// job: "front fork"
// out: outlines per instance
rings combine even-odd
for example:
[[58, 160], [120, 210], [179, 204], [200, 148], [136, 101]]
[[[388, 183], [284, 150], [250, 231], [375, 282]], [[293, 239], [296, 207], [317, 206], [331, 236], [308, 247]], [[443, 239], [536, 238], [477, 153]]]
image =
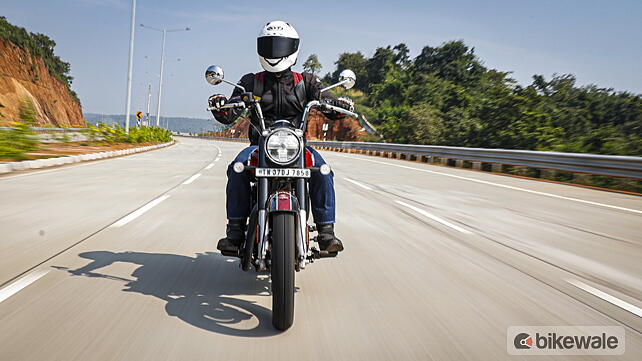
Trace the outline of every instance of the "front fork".
[[[258, 260], [257, 258], [258, 265], [261, 270], [266, 269], [266, 257], [268, 244], [267, 239], [267, 214], [266, 210], [268, 198], [268, 178], [258, 178], [258, 215], [259, 237]], [[266, 156], [264, 147], [259, 147], [259, 162], [260, 166], [265, 167], [266, 163]], [[261, 135], [260, 144], [264, 142], [263, 138]]]
[[[297, 269], [305, 269], [308, 251], [307, 232], [307, 194], [306, 196], [307, 189], [305, 179], [301, 178], [296, 180], [295, 192], [294, 197], [297, 201], [290, 204], [294, 205], [298, 205], [298, 209], [293, 209], [289, 211], [296, 211], [297, 218], [296, 223], [295, 237], [297, 250]], [[268, 213], [266, 208], [268, 204], [268, 178], [258, 178], [258, 216], [259, 238], [258, 258], [257, 260], [259, 269], [266, 269], [266, 260], [268, 245], [268, 223], [267, 219]], [[259, 154], [259, 164], [264, 167], [266, 163], [264, 150], [261, 148]], [[305, 154], [299, 160], [299, 168], [305, 168]]]
[[[293, 213], [296, 215], [295, 230], [295, 239], [297, 251], [296, 258], [297, 270], [305, 269], [308, 251], [307, 232], [307, 214], [305, 209], [299, 205], [298, 197], [289, 192], [279, 191], [269, 199], [270, 209], [258, 209], [259, 243], [258, 251], [259, 258], [256, 262], [260, 269], [265, 269], [267, 250], [269, 244], [268, 239], [268, 217], [270, 213], [281, 212]], [[286, 209], [279, 209], [271, 204], [279, 201], [274, 199], [281, 197], [285, 197], [293, 207]]]
[[[306, 212], [308, 199], [306, 194], [307, 190], [305, 179], [301, 178], [296, 180], [295, 194], [298, 199], [299, 206], [296, 235], [297, 249], [298, 250], [297, 259], [298, 269], [304, 269], [306, 264], [308, 250], [307, 233], [307, 216]], [[299, 168], [305, 168], [305, 159], [306, 149], [304, 145], [303, 150], [303, 154], [299, 160]]]

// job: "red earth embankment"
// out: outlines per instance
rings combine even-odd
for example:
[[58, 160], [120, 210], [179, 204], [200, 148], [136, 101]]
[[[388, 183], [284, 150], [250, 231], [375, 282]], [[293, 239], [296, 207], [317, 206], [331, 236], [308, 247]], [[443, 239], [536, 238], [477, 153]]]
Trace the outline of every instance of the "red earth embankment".
[[36, 126], [72, 127], [86, 127], [80, 104], [71, 95], [66, 85], [51, 75], [47, 69], [42, 58], [31, 55], [28, 50], [24, 50], [5, 39], [0, 39], [0, 126], [6, 126], [14, 121], [18, 121], [22, 104], [26, 99], [32, 102], [36, 112]]

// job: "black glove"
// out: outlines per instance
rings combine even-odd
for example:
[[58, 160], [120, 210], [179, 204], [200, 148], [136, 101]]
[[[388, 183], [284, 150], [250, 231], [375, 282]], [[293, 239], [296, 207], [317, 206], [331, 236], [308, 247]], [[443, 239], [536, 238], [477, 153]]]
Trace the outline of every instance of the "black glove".
[[328, 98], [323, 99], [322, 102], [337, 107], [353, 112], [354, 110], [354, 101], [351, 99], [347, 97], [340, 97], [336, 99]]
[[338, 107], [342, 108], [351, 112], [354, 112], [354, 102], [351, 98], [347, 97], [339, 97], [335, 102], [337, 107]]
[[228, 100], [226, 96], [221, 94], [217, 94], [210, 96], [208, 100], [209, 106], [212, 107], [216, 108], [218, 111], [224, 105], [228, 102]]

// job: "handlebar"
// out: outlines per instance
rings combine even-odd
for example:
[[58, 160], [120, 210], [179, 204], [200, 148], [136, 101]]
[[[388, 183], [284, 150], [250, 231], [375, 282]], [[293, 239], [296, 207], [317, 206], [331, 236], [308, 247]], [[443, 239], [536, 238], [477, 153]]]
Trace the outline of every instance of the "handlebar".
[[207, 109], [208, 111], [224, 109], [243, 108], [245, 108], [246, 107], [244, 102], [237, 102], [233, 103], [228, 103], [218, 108], [214, 107], [208, 107]]
[[322, 103], [324, 108], [340, 113], [356, 118], [358, 118], [359, 115], [358, 114], [342, 108], [328, 104], [324, 103]]
[[304, 111], [302, 119], [303, 119], [300, 129], [305, 130], [307, 126], [307, 123], [310, 110], [314, 107], [322, 108], [340, 113], [345, 114], [352, 117], [358, 118], [359, 116], [358, 114], [342, 108], [338, 107], [316, 100], [308, 103]]
[[[350, 111], [336, 106], [331, 105], [320, 101], [316, 100], [308, 103], [305, 108], [302, 118], [303, 120], [300, 129], [302, 130], [306, 129], [309, 113], [312, 108], [315, 107], [340, 113], [356, 118], [359, 118], [359, 114]], [[247, 108], [247, 104], [242, 101], [240, 102], [228, 103], [218, 108], [214, 107], [208, 107], [207, 109], [208, 111], [225, 109], [243, 109]], [[260, 105], [258, 102], [255, 102], [255, 108], [258, 113], [261, 120], [261, 124], [264, 130], [266, 130]]]

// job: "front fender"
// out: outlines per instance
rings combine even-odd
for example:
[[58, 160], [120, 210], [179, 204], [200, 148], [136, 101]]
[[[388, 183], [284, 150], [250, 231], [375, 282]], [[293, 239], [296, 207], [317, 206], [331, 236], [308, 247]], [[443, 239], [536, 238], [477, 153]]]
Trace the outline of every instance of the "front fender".
[[296, 196], [287, 191], [279, 191], [274, 194], [270, 196], [268, 200], [267, 209], [269, 213], [276, 212], [290, 212], [294, 213], [298, 212], [300, 207], [299, 202]]

